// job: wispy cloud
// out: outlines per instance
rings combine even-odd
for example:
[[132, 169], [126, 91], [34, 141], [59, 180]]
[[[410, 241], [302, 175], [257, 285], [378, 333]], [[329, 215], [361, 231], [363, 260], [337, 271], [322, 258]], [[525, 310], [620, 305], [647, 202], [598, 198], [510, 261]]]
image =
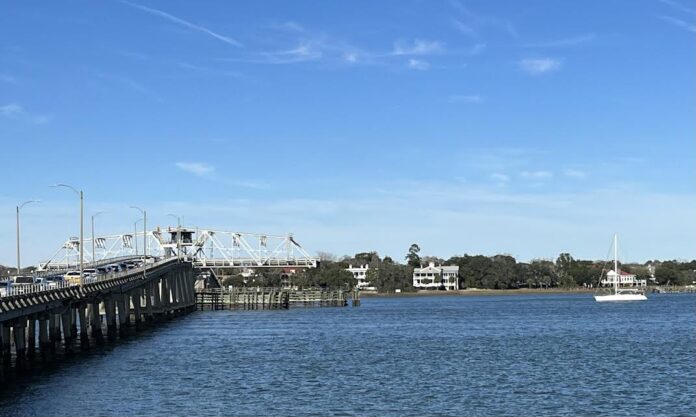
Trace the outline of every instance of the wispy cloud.
[[16, 78], [10, 75], [0, 73], [0, 82], [2, 82], [10, 84], [16, 84], [17, 82]]
[[589, 43], [595, 40], [598, 36], [594, 33], [589, 33], [585, 34], [572, 37], [540, 42], [523, 45], [528, 48], [548, 48], [561, 47], [576, 46]]
[[521, 177], [526, 179], [535, 180], [544, 180], [549, 179], [553, 177], [553, 173], [549, 171], [540, 170], [538, 171], [522, 171], [520, 174]]
[[483, 97], [479, 95], [453, 95], [449, 96], [449, 101], [455, 103], [480, 103], [484, 101]]
[[568, 168], [570, 169], [565, 169], [563, 172], [564, 175], [571, 178], [582, 179], [587, 177], [588, 176], [587, 172], [580, 170], [574, 169]]
[[417, 70], [423, 71], [428, 69], [430, 68], [430, 64], [428, 62], [421, 60], [414, 59], [410, 59], [407, 64], [408, 67], [412, 69]]
[[440, 53], [444, 51], [444, 46], [441, 42], [416, 39], [411, 42], [398, 41], [394, 44], [393, 55], [426, 55]]
[[508, 183], [511, 179], [508, 175], [501, 173], [494, 173], [490, 175], [491, 179], [498, 183], [498, 185], [504, 185]]
[[124, 0], [120, 0], [125, 4], [151, 14], [157, 16], [174, 23], [187, 28], [204, 33], [216, 39], [233, 46], [242, 47], [243, 45], [239, 42], [227, 36], [222, 35], [207, 28], [193, 23], [175, 16], [163, 11]]
[[668, 16], [659, 16], [660, 19], [675, 26], [690, 32], [696, 33], [696, 25], [684, 21], [680, 19]]
[[531, 58], [529, 59], [524, 59], [519, 62], [521, 69], [530, 74], [534, 75], [538, 75], [547, 73], [555, 71], [561, 68], [561, 62], [558, 60], [550, 58]]
[[662, 3], [670, 6], [680, 11], [691, 14], [696, 14], [696, 10], [687, 7], [674, 1], [670, 0], [658, 0]]
[[207, 176], [215, 171], [215, 167], [207, 163], [201, 162], [176, 162], [176, 167], [185, 172], [201, 177]]
[[6, 105], [0, 106], [0, 116], [10, 119], [19, 120], [29, 122], [33, 124], [40, 125], [44, 124], [50, 121], [52, 117], [48, 115], [33, 115], [28, 113], [21, 105], [15, 103], [11, 103]]
[[469, 35], [479, 36], [478, 32], [473, 27], [489, 27], [500, 30], [515, 38], [519, 38], [519, 34], [513, 24], [508, 20], [482, 14], [476, 13], [466, 7], [459, 0], [450, 0], [450, 5], [460, 13], [462, 17], [468, 19], [464, 21], [460, 19], [454, 21], [460, 24], [455, 23], [455, 28]]

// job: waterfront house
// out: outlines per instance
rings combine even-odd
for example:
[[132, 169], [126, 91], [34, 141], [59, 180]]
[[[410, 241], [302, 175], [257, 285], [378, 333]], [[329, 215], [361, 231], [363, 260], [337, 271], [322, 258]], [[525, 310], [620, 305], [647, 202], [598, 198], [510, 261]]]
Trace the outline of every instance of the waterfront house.
[[[618, 285], [621, 287], [645, 287], [647, 284], [645, 279], [637, 279], [635, 274], [630, 273], [625, 271], [619, 270], [618, 279]], [[606, 287], [615, 285], [614, 284], [617, 277], [616, 271], [612, 270], [607, 273], [607, 276], [600, 281], [601, 285]]]
[[367, 281], [367, 275], [369, 268], [369, 264], [356, 266], [350, 265], [346, 270], [352, 273], [354, 277], [357, 281], [357, 288], [361, 290], [376, 291], [375, 287], [371, 286], [369, 281]]
[[427, 267], [414, 268], [413, 277], [413, 287], [419, 289], [438, 289], [443, 288], [446, 290], [459, 290], [459, 281], [458, 276], [459, 266], [437, 266], [431, 261]]

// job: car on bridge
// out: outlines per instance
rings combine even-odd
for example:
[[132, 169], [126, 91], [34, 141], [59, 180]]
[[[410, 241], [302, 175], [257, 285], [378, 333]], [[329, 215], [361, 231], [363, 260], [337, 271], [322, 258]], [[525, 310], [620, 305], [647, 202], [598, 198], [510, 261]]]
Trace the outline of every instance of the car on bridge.
[[69, 283], [71, 285], [79, 285], [81, 282], [80, 276], [80, 272], [78, 271], [68, 271], [63, 277], [65, 282]]

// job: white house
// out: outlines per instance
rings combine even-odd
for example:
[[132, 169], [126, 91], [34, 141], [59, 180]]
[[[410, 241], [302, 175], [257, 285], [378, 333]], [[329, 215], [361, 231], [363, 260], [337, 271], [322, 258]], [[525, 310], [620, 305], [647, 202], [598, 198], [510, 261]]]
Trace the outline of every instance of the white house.
[[458, 274], [459, 266], [437, 266], [431, 261], [427, 267], [418, 268], [414, 268], [413, 277], [413, 284], [414, 288], [429, 289], [437, 289], [443, 287], [447, 290], [459, 290], [459, 283]]
[[[633, 274], [620, 270], [619, 269], [618, 280], [618, 285], [621, 287], [645, 287], [647, 284], [645, 279], [637, 279], [635, 274]], [[601, 280], [601, 286], [613, 286], [617, 278], [617, 274], [613, 269], [607, 273], [606, 277]]]
[[376, 291], [375, 287], [371, 286], [369, 281], [367, 281], [367, 275], [369, 268], [369, 264], [356, 266], [350, 265], [346, 270], [352, 273], [354, 277], [357, 281], [357, 285], [358, 289], [363, 290], [372, 291]]

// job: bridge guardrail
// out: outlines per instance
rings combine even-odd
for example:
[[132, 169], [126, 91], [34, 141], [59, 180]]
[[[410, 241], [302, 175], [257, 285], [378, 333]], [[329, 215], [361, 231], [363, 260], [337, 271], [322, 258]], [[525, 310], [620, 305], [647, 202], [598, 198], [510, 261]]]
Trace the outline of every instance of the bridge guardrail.
[[[12, 296], [30, 294], [35, 294], [50, 291], [57, 289], [78, 286], [81, 284], [75, 284], [63, 281], [50, 284], [46, 283], [42, 284], [20, 284], [10, 285], [0, 293], [0, 299]], [[105, 281], [121, 278], [126, 276], [144, 272], [151, 269], [173, 262], [179, 261], [176, 258], [167, 258], [151, 263], [144, 263], [139, 267], [115, 273], [105, 274], [90, 278], [85, 278], [84, 284]]]

